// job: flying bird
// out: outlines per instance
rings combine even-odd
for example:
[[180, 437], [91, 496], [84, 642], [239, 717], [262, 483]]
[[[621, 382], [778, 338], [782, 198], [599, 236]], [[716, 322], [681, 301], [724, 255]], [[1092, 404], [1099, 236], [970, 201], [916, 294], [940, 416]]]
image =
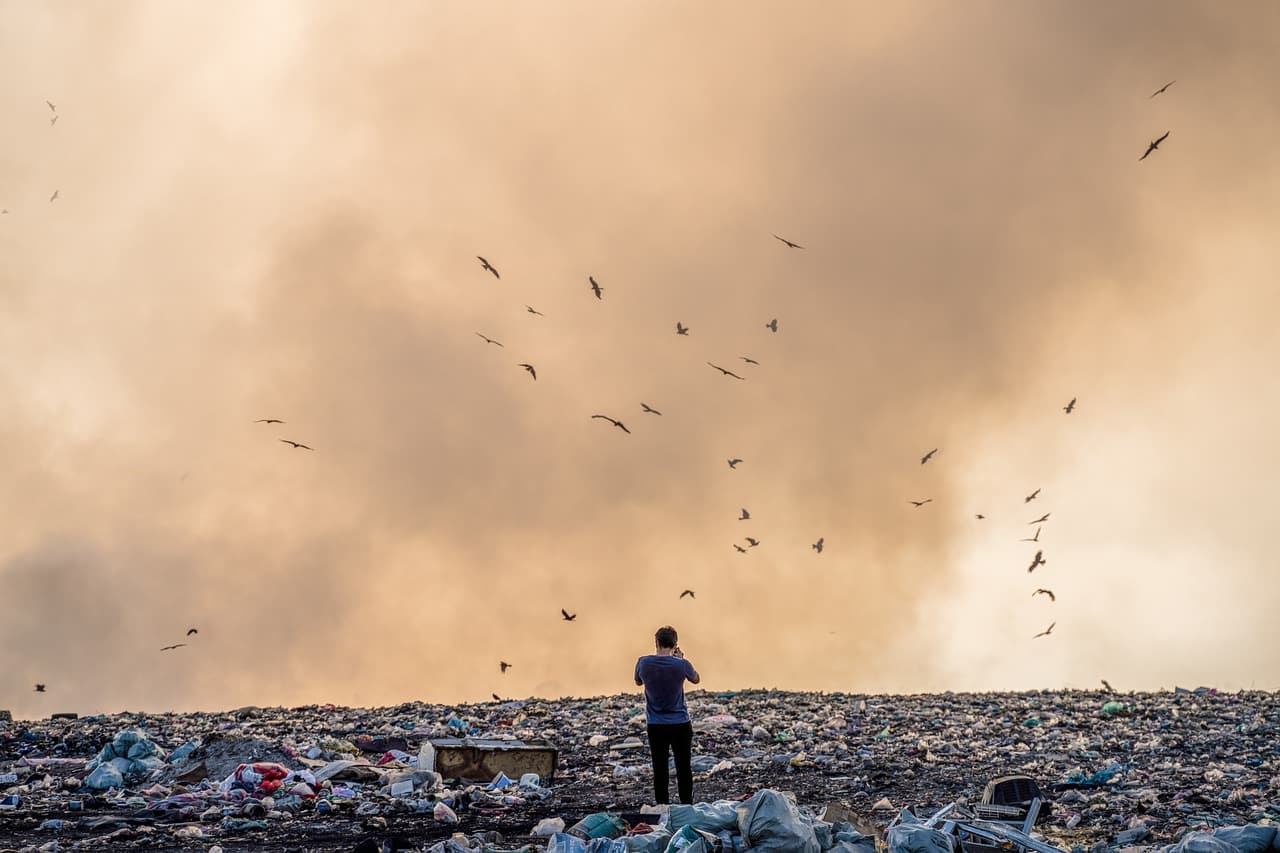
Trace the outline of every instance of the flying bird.
[[641, 402], [643, 412], [650, 413], [661, 416], [662, 414], [661, 412], [651, 407], [647, 403]]
[[761, 543], [757, 540], [751, 537], [744, 537], [745, 541], [747, 541], [750, 547], [756, 547]]
[[1105, 689], [1109, 692], [1114, 693], [1114, 688], [1104, 679], [1100, 679], [1101, 683]]
[[750, 520], [750, 514], [746, 508], [741, 508], [741, 515], [739, 520]]
[[727, 460], [728, 464], [731, 469], [736, 469], [737, 465], [741, 463], [743, 460], [739, 458], [735, 458]]
[[1072, 413], [1076, 405], [1077, 398], [1073, 397], [1067, 406], [1063, 407], [1063, 411], [1068, 414]]
[[494, 701], [498, 702], [502, 702], [503, 700], [496, 693], [492, 693], [491, 695]]
[[50, 118], [50, 125], [53, 126], [57, 123], [59, 116], [55, 114], [55, 115]]
[[1157, 150], [1161, 142], [1162, 142], [1170, 135], [1170, 131], [1166, 131], [1163, 135], [1149, 143], [1148, 147], [1144, 153], [1139, 159], [1139, 162], [1146, 159], [1153, 151]]
[[1053, 622], [1046, 630], [1035, 635], [1032, 639], [1050, 635], [1056, 625], [1056, 622]]
[[1028, 503], [1036, 498], [1039, 494], [1041, 490], [1039, 488], [1026, 497], [1024, 499], [1024, 503]]
[[281, 424], [285, 423], [283, 420], [271, 418], [265, 419], [259, 419], [255, 421], [255, 423], [276, 424]]
[[190, 636], [198, 634], [198, 629], [194, 628], [190, 628], [187, 632], [186, 636]]
[[1051, 514], [1052, 513], [1047, 513], [1038, 519], [1027, 523], [1030, 525], [1040, 524], [1048, 520]]
[[921, 465], [923, 465], [929, 461], [938, 451], [938, 447], [929, 452], [921, 458]]
[[932, 502], [932, 499], [926, 499], [922, 501], [910, 500], [909, 499], [909, 503], [918, 508], [928, 503]]
[[684, 327], [679, 320], [676, 325], [676, 330], [678, 335], [687, 336], [689, 331], [689, 327]]
[[278, 440], [282, 442], [291, 445], [294, 449], [298, 449], [313, 450], [313, 448], [304, 444], [299, 443], [291, 440], [283, 439]]
[[707, 364], [711, 366], [725, 375], [731, 377], [741, 380], [745, 378], [716, 365], [708, 361]]
[[1041, 528], [1037, 526], [1037, 531], [1033, 537], [1021, 539], [1020, 541], [1027, 542], [1038, 542], [1038, 538], [1040, 533]]
[[545, 316], [543, 313], [533, 308], [532, 306], [526, 305], [527, 313], [533, 314], [539, 316]]
[[1149, 98], [1150, 99], [1166, 91], [1177, 80], [1172, 80], [1160, 88], [1150, 95]]
[[496, 268], [491, 265], [489, 261], [481, 256], [476, 256], [478, 260], [482, 263], [482, 269], [491, 272], [495, 278], [500, 279], [500, 275]]
[[535, 368], [531, 365], [526, 363], [521, 363], [517, 365], [526, 370], [532, 377], [536, 382], [536, 372]]
[[983, 520], [987, 517], [984, 514], [978, 513], [974, 515], [977, 520]]
[[811, 544], [811, 548], [819, 554], [821, 554], [823, 550], [824, 542], [824, 537], [820, 537], [815, 543]]
[[183, 647], [187, 645], [186, 643], [180, 643], [176, 644], [163, 647], [159, 650], [164, 651], [172, 650]]
[[47, 104], [51, 111], [56, 112], [56, 105], [51, 102], [52, 101], [46, 100], [46, 104]]
[[1027, 569], [1028, 573], [1032, 572], [1038, 567], [1042, 565], [1046, 565], [1047, 561], [1043, 557], [1043, 550], [1038, 550], [1035, 555], [1031, 564]]
[[775, 333], [778, 331], [778, 322], [776, 318], [774, 318], [768, 323], [764, 326], [769, 329]]
[[779, 235], [773, 234], [774, 237], [785, 244], [787, 247], [795, 249], [804, 249], [804, 247], [785, 238], [780, 237]]
[[571, 614], [566, 611], [562, 607], [561, 612], [563, 620], [571, 622], [577, 618], [577, 614]]
[[500, 661], [500, 669], [503, 674], [512, 666], [510, 663], [504, 661]]
[[742, 553], [746, 553], [746, 549], [739, 545], [735, 543], [733, 547], [739, 552]]
[[488, 344], [493, 344], [501, 347], [505, 346], [502, 343], [496, 340], [492, 339], [477, 331], [475, 334], [480, 337]]
[[55, 201], [59, 196], [59, 191], [55, 190], [49, 200], [51, 202]]
[[1056, 597], [1052, 591], [1047, 589], [1040, 588], [1033, 592], [1033, 596], [1042, 594], [1048, 596], [1052, 602], [1056, 602]]
[[620, 429], [626, 433], [630, 434], [630, 430], [621, 422], [610, 417], [597, 414], [592, 416], [592, 419], [603, 419], [609, 421], [614, 426]]
[[696, 600], [696, 596], [693, 590], [686, 589], [680, 594], [679, 598], [682, 599], [686, 596]]
[[749, 364], [755, 365], [759, 365], [758, 361], [752, 358], [744, 356], [740, 356], [740, 359]]
[[34, 686], [34, 692], [41, 693], [46, 693], [46, 685], [41, 683], [36, 683]]
[[590, 287], [597, 299], [602, 299], [602, 289], [601, 287], [592, 276], [589, 276]]

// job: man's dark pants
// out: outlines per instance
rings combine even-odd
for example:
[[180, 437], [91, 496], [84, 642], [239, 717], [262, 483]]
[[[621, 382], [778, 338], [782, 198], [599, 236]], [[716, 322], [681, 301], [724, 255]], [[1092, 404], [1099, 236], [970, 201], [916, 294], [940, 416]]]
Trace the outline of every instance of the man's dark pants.
[[674, 754], [679, 798], [682, 803], [692, 804], [691, 750], [693, 730], [690, 722], [675, 724], [649, 724], [647, 729], [652, 758], [656, 804], [669, 804], [669, 750]]

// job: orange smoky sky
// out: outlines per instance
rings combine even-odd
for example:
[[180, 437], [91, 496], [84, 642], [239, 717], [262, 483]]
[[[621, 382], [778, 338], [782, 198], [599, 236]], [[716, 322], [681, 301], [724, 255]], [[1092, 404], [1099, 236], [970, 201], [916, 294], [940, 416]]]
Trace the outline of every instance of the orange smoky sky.
[[157, 2], [0, 4], [0, 467], [0, 706], [31, 716], [58, 710], [181, 709], [320, 702], [360, 704], [631, 691], [631, 663], [670, 622], [711, 690], [760, 686], [864, 692], [1087, 686], [1279, 685], [1280, 599], [1269, 535], [1277, 529], [1278, 289], [1280, 6], [1270, 3], [833, 3]]

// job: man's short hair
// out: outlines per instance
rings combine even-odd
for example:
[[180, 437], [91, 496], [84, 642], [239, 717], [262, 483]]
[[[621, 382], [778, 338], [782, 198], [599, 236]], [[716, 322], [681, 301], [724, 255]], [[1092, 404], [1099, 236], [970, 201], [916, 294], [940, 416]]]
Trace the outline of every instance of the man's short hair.
[[663, 626], [656, 631], [655, 636], [655, 640], [658, 646], [662, 648], [675, 648], [678, 643], [678, 636], [676, 630], [670, 626]]

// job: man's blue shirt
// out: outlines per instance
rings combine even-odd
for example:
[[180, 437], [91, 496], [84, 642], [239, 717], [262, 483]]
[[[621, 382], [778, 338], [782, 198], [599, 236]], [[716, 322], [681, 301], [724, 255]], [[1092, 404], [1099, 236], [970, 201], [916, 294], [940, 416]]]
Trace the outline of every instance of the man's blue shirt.
[[687, 660], [670, 655], [647, 655], [638, 659], [635, 670], [635, 679], [645, 687], [647, 723], [652, 724], [678, 724], [690, 722], [685, 700], [683, 684], [686, 679], [692, 679], [695, 670]]

